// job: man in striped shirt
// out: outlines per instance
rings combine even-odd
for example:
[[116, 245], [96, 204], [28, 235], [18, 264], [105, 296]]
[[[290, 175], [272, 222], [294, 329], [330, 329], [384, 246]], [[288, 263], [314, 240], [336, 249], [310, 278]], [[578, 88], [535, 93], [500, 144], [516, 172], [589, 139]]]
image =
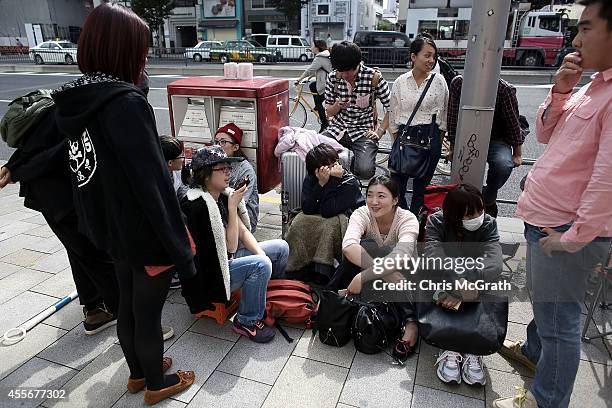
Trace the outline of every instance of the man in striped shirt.
[[[390, 93], [388, 84], [379, 72], [361, 63], [362, 58], [361, 51], [358, 46], [353, 43], [345, 41], [334, 46], [330, 55], [333, 71], [328, 74], [325, 91], [325, 106], [327, 115], [331, 118], [329, 127], [321, 134], [335, 139], [354, 152], [354, 160], [352, 170], [357, 177], [368, 180], [375, 174], [375, 161], [378, 148], [378, 141], [385, 133], [389, 125]], [[382, 123], [375, 119], [375, 99], [380, 100], [386, 112]]]

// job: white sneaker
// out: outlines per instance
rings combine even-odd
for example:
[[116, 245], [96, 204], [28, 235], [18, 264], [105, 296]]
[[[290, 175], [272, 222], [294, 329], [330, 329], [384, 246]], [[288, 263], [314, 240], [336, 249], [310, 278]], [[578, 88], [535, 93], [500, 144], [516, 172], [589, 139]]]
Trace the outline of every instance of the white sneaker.
[[462, 357], [460, 353], [449, 351], [445, 351], [441, 350], [435, 365], [438, 365], [437, 371], [437, 375], [440, 379], [442, 381], [446, 383], [453, 383], [460, 384], [462, 375], [461, 372], [461, 365]]
[[168, 326], [162, 326], [163, 340], [164, 341], [166, 341], [174, 336], [174, 331], [172, 327]]
[[538, 408], [538, 406], [534, 396], [530, 391], [526, 389], [521, 387], [515, 386], [517, 393], [514, 397], [502, 398], [497, 399], [492, 402], [492, 407], [497, 408]]
[[463, 356], [462, 371], [462, 378], [465, 383], [469, 385], [473, 385], [477, 384], [483, 386], [486, 384], [486, 379], [482, 357], [483, 356], [479, 356], [471, 354], [466, 354]]

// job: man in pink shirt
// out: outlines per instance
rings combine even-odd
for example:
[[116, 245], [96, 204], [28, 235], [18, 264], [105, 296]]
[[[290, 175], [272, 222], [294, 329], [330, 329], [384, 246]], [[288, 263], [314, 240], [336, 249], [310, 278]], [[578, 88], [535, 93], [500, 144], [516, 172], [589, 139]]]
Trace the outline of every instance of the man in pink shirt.
[[[563, 408], [568, 407], [580, 359], [580, 313], [586, 287], [586, 278], [599, 262], [603, 262], [610, 247], [612, 232], [612, 52], [612, 2], [608, 0], [582, 0], [577, 3], [585, 5], [579, 24], [579, 31], [572, 44], [578, 51], [567, 55], [556, 74], [554, 86], [537, 114], [536, 133], [538, 141], [548, 146], [529, 174], [516, 211], [517, 216], [525, 221], [525, 235], [527, 243], [527, 281], [533, 304], [534, 318], [527, 327], [527, 339], [523, 343], [506, 341], [500, 353], [521, 362], [537, 372], [531, 390], [520, 389], [519, 396], [494, 401], [492, 406], [507, 408]], [[591, 82], [572, 95], [584, 70], [597, 70]]]

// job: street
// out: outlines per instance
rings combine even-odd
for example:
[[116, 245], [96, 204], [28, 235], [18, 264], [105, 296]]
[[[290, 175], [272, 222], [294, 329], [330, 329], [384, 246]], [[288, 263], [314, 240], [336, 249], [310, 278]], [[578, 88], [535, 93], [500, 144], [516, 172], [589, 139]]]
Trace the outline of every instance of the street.
[[[25, 94], [32, 90], [41, 88], [54, 89], [79, 76], [78, 74], [58, 73], [6, 73], [0, 72], [0, 115], [4, 115], [7, 109], [8, 103], [15, 98]], [[531, 131], [523, 147], [523, 157], [537, 159], [545, 148], [535, 140], [535, 114], [540, 103], [545, 99], [550, 87], [546, 85], [526, 85], [516, 84], [520, 113], [526, 117], [529, 122]], [[154, 108], [159, 135], [170, 133], [170, 126], [166, 88], [167, 84], [182, 77], [178, 75], [152, 75], [150, 79], [150, 86], [149, 101]], [[529, 170], [529, 166], [521, 166], [513, 171], [511, 177], [500, 192], [498, 198], [516, 201], [519, 195], [519, 181]], [[516, 205], [506, 204], [499, 204], [499, 216], [513, 216]], [[11, 150], [5, 143], [0, 141], [0, 160], [8, 159]], [[313, 118], [310, 118], [307, 127], [316, 128]], [[385, 145], [390, 143], [388, 134], [381, 143]], [[437, 178], [432, 182], [437, 183], [444, 182], [444, 179]], [[291, 86], [290, 96], [294, 96], [294, 91]]]

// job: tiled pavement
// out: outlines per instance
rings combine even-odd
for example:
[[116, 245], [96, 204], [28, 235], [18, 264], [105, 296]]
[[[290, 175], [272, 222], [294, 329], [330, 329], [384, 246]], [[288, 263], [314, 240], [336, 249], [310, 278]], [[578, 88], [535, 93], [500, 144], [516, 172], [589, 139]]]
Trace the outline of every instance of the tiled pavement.
[[[229, 323], [221, 327], [209, 319], [194, 320], [190, 315], [179, 293], [171, 293], [164, 309], [164, 324], [173, 325], [176, 336], [165, 344], [168, 355], [173, 358], [175, 367], [196, 372], [196, 382], [190, 389], [157, 406], [170, 408], [193, 407], [423, 407], [486, 407], [494, 398], [512, 394], [516, 385], [531, 384], [532, 374], [496, 354], [485, 358], [489, 384], [483, 388], [444, 385], [435, 375], [435, 350], [424, 343], [404, 367], [393, 365], [386, 354], [367, 355], [356, 352], [351, 342], [341, 350], [324, 345], [308, 330], [288, 327], [289, 335], [297, 340], [289, 344], [279, 335], [271, 344], [257, 345], [232, 333]], [[126, 393], [127, 368], [113, 328], [94, 336], [84, 336], [78, 300], [73, 302], [29, 332], [25, 340], [14, 346], [0, 346], [0, 407], [143, 407], [142, 393], [134, 395]], [[23, 201], [17, 196], [18, 186], [12, 185], [0, 191], [0, 333], [22, 323], [74, 289], [71, 275], [65, 252], [40, 215], [23, 207]], [[608, 339], [582, 345], [581, 362], [571, 407], [608, 407], [612, 400], [612, 340]], [[257, 235], [260, 240], [280, 237], [280, 214], [275, 193], [262, 197], [260, 227]], [[527, 298], [511, 302], [508, 338], [521, 338], [532, 315]], [[7, 397], [8, 390], [16, 388], [64, 389], [68, 398], [61, 400], [12, 400]], [[522, 225], [517, 219], [499, 219], [502, 240], [521, 240]], [[591, 330], [610, 329], [610, 314], [598, 312]], [[515, 268], [521, 259], [514, 259], [510, 264]]]

